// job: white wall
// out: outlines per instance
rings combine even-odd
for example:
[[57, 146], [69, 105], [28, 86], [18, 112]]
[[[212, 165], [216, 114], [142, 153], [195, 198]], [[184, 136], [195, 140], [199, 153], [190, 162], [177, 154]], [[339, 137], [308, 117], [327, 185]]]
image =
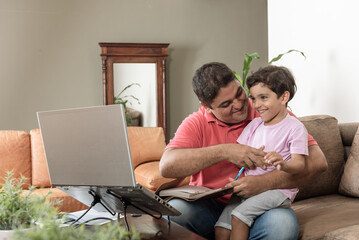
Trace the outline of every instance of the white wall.
[[357, 71], [359, 67], [359, 33], [358, 29], [359, 17], [357, 13], [359, 6], [359, 2], [355, 0], [268, 0], [268, 39], [269, 59], [290, 49], [297, 49], [303, 51], [307, 56], [306, 60], [299, 54], [291, 54], [284, 57], [278, 64], [286, 66], [290, 69], [296, 78], [298, 89], [297, 93], [289, 105], [297, 116], [302, 116], [314, 114], [326, 114], [334, 116], [341, 122], [359, 121], [359, 84]]

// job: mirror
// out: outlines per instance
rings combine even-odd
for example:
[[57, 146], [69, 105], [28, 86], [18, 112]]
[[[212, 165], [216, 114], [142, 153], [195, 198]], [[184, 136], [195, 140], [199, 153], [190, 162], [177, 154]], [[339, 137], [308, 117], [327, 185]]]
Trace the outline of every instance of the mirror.
[[118, 95], [125, 87], [133, 83], [137, 83], [141, 86], [133, 85], [126, 90], [122, 95], [132, 95], [139, 99], [140, 104], [135, 101], [131, 101], [132, 105], [127, 104], [127, 106], [141, 113], [142, 117], [142, 126], [147, 127], [153, 127], [158, 126], [163, 128], [166, 134], [167, 127], [166, 116], [166, 69], [167, 51], [168, 43], [103, 43], [99, 43], [101, 50], [103, 80], [103, 102], [105, 105], [114, 104], [114, 97]]

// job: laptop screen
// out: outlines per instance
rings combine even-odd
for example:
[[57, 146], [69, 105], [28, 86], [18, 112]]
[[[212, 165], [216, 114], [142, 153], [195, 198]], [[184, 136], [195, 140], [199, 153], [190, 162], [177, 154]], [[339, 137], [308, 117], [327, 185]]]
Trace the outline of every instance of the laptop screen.
[[126, 123], [123, 106], [121, 105], [107, 105], [100, 106], [72, 109], [38, 112], [37, 114], [44, 145], [51, 182], [55, 186], [136, 186], [128, 141]]

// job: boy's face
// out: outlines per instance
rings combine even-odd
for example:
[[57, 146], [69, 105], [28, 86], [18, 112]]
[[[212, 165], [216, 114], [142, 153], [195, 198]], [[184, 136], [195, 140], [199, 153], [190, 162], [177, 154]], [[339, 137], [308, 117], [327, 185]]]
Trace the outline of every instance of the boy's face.
[[206, 108], [207, 112], [211, 113], [219, 120], [225, 123], [232, 124], [239, 123], [246, 119], [248, 114], [248, 98], [245, 92], [237, 80], [234, 80], [227, 85], [227, 86], [220, 89], [217, 95], [210, 106], [208, 106], [202, 103], [201, 104]]
[[260, 83], [250, 88], [251, 99], [252, 99], [254, 109], [260, 116], [264, 122], [265, 125], [273, 125], [279, 122], [284, 119], [287, 113], [286, 106], [287, 101], [288, 103], [289, 96], [289, 92], [287, 91], [278, 97], [276, 93], [275, 93], [262, 83]]

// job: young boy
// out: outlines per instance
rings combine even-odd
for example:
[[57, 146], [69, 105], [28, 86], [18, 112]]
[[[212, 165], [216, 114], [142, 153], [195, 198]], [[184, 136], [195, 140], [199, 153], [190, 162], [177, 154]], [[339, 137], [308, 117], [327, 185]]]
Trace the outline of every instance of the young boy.
[[[295, 174], [303, 170], [305, 166], [304, 156], [308, 154], [308, 134], [303, 124], [297, 119], [287, 113], [287, 104], [295, 94], [296, 86], [293, 76], [287, 68], [275, 66], [269, 66], [258, 70], [247, 79], [247, 85], [249, 89], [254, 108], [260, 117], [253, 120], [243, 131], [238, 139], [238, 143], [251, 146], [257, 148], [263, 148], [267, 153], [264, 159], [268, 165], [266, 170], [259, 168], [245, 170], [245, 175], [260, 175], [273, 170], [277, 169], [291, 174]], [[270, 190], [246, 199], [233, 195], [217, 222], [215, 227], [216, 239], [248, 239], [249, 230], [255, 218], [262, 214], [269, 209], [280, 207], [290, 207], [299, 189], [288, 189]]]

